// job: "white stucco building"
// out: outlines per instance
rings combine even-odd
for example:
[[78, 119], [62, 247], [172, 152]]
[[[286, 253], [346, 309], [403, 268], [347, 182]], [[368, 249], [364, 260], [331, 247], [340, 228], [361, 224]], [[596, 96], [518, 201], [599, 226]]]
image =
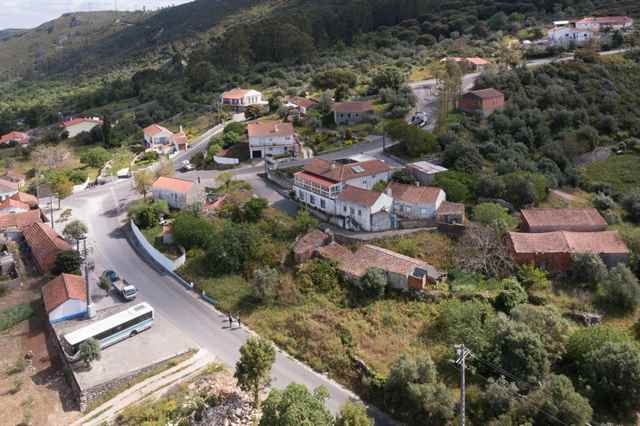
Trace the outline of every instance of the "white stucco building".
[[392, 228], [392, 222], [391, 215], [393, 203], [393, 199], [386, 194], [353, 186], [346, 185], [340, 194], [336, 197], [336, 219], [338, 225], [348, 230], [374, 232], [387, 230]]
[[561, 27], [554, 28], [548, 32], [548, 40], [552, 45], [565, 47], [571, 44], [580, 45], [587, 43], [594, 38], [594, 32], [589, 30], [583, 30], [575, 28], [571, 26], [563, 26]]
[[438, 210], [440, 206], [446, 199], [446, 194], [442, 189], [434, 187], [429, 187], [403, 184], [394, 182], [387, 187], [385, 193], [393, 199], [393, 211], [397, 216], [408, 219], [435, 219]]
[[576, 29], [597, 32], [610, 30], [612, 31], [629, 29], [633, 27], [634, 20], [627, 16], [605, 16], [603, 17], [587, 17], [575, 22]]
[[255, 159], [278, 156], [288, 154], [295, 155], [298, 151], [298, 144], [292, 123], [286, 123], [274, 121], [258, 121], [247, 124], [250, 152], [250, 158]]
[[226, 106], [230, 107], [236, 111], [242, 111], [251, 105], [263, 105], [267, 103], [264, 100], [261, 92], [255, 90], [249, 89], [236, 88], [226, 92], [221, 95], [221, 103]]
[[188, 206], [204, 202], [204, 190], [201, 185], [194, 182], [182, 179], [167, 177], [160, 177], [153, 183], [151, 190], [154, 199], [166, 200], [170, 207], [176, 209], [182, 209]]
[[87, 118], [77, 118], [65, 121], [63, 124], [64, 129], [68, 132], [68, 137], [71, 138], [76, 136], [83, 132], [89, 132], [95, 127], [103, 124], [103, 120], [98, 117], [89, 117]]
[[80, 317], [86, 315], [87, 311], [87, 296], [85, 279], [81, 276], [69, 274], [61, 274], [43, 286], [42, 291], [42, 298], [51, 324]]

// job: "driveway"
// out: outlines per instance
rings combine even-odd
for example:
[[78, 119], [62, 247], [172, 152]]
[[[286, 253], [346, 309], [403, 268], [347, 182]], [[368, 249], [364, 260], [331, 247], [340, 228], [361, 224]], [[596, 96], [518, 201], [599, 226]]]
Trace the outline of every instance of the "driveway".
[[[225, 316], [186, 290], [169, 275], [143, 260], [128, 242], [123, 231], [125, 213], [120, 207], [134, 196], [130, 181], [121, 181], [111, 185], [74, 195], [63, 201], [63, 208], [72, 208], [74, 217], [86, 223], [89, 229], [89, 237], [94, 247], [96, 270], [112, 269], [136, 284], [143, 298], [155, 308], [157, 313], [176, 327], [188, 338], [194, 341], [232, 369], [239, 357], [239, 349], [252, 334], [244, 328], [231, 330], [225, 327]], [[357, 399], [354, 394], [337, 383], [316, 372], [282, 352], [278, 352], [272, 372], [273, 386], [281, 388], [293, 382], [303, 384], [311, 389], [322, 385], [329, 391], [330, 397], [326, 405], [335, 413], [346, 400]], [[393, 424], [387, 416], [372, 408], [370, 413], [379, 425]]]

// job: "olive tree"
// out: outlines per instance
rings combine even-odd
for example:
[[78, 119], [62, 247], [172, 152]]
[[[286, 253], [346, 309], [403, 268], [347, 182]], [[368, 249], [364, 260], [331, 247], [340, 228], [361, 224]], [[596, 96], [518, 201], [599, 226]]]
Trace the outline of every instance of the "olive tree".
[[240, 350], [240, 358], [236, 364], [236, 368], [234, 376], [238, 380], [238, 385], [243, 391], [252, 393], [254, 406], [258, 409], [260, 402], [260, 391], [270, 384], [270, 373], [272, 366], [275, 361], [275, 351], [273, 345], [269, 342], [265, 340], [252, 337], [247, 340]]

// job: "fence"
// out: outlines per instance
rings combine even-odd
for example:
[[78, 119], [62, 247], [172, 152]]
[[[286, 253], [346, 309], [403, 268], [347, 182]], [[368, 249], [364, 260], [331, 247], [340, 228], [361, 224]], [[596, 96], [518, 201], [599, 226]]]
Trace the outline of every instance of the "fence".
[[130, 222], [131, 229], [140, 247], [142, 247], [147, 254], [149, 256], [157, 263], [165, 269], [172, 272], [174, 271], [184, 264], [186, 260], [186, 253], [184, 253], [179, 258], [174, 261], [165, 256], [148, 242], [132, 219]]

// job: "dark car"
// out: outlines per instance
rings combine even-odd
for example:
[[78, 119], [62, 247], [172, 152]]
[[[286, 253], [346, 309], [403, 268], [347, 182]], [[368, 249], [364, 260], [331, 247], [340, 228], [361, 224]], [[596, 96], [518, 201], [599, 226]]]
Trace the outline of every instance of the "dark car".
[[102, 275], [104, 277], [105, 277], [111, 281], [112, 283], [117, 281], [119, 280], [119, 276], [118, 275], [115, 271], [111, 270], [105, 270]]

